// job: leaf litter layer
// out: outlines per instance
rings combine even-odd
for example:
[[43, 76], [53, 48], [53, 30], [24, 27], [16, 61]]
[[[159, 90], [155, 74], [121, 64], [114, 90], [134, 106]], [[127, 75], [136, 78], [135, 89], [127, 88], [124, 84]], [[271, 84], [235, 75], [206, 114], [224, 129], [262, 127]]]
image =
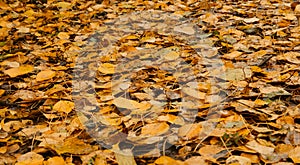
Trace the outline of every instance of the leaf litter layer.
[[[85, 1], [59, 2], [59, 1], [39, 1], [1, 2], [0, 35], [0, 112], [1, 123], [0, 140], [1, 164], [166, 164], [252, 164], [286, 164], [299, 163], [299, 88], [299, 33], [300, 29], [297, 25], [297, 16], [290, 8], [290, 1], [231, 2], [219, 1], [212, 2], [191, 0], [184, 2], [161, 1], [157, 2], [147, 1]], [[168, 27], [157, 27], [158, 31], [125, 31], [131, 29], [130, 25], [120, 25], [108, 36], [100, 37], [102, 44], [99, 48], [99, 39], [91, 42], [96, 33], [103, 34], [111, 27], [104, 27], [124, 15], [134, 12], [148, 11], [153, 9], [174, 14], [181, 18], [193, 20], [191, 24], [174, 28], [176, 32], [189, 35], [197, 33], [201, 39], [198, 44], [190, 44], [188, 39], [177, 35], [171, 35], [165, 31]], [[105, 37], [117, 41], [106, 55], [99, 57], [96, 50], [100, 51], [105, 45]], [[78, 66], [76, 62], [84, 51], [87, 61], [81, 61], [82, 73], [74, 72]], [[81, 81], [91, 84], [74, 84], [74, 76], [81, 76], [82, 80], [88, 80], [95, 75], [95, 81]], [[81, 88], [87, 98], [78, 100]], [[90, 101], [88, 97], [95, 98], [98, 108]], [[152, 15], [144, 15], [144, 19], [154, 20]]]

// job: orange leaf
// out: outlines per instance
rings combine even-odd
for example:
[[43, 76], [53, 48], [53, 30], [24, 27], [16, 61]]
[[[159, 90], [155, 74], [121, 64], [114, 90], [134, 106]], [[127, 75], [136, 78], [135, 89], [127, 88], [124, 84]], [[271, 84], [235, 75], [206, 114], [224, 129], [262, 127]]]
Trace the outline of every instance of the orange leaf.
[[73, 110], [71, 109], [74, 109], [74, 103], [70, 101], [60, 101], [58, 102], [53, 106], [53, 110], [59, 112], [64, 112], [68, 114], [69, 113]]
[[65, 165], [66, 164], [63, 158], [58, 156], [54, 156], [56, 157], [49, 158], [45, 163], [44, 161], [44, 165]]
[[53, 78], [56, 74], [57, 73], [51, 70], [44, 70], [46, 71], [42, 71], [37, 74], [36, 80], [38, 81], [42, 81], [47, 80]]
[[4, 71], [4, 73], [8, 75], [13, 78], [14, 77], [15, 77], [29, 73], [33, 71], [34, 69], [34, 67], [30, 65], [24, 65], [16, 68], [12, 68]]
[[161, 122], [163, 123], [158, 123], [148, 124], [143, 127], [142, 126], [141, 134], [144, 135], [148, 135], [153, 136], [160, 135], [166, 133], [169, 129], [169, 125], [165, 122]]

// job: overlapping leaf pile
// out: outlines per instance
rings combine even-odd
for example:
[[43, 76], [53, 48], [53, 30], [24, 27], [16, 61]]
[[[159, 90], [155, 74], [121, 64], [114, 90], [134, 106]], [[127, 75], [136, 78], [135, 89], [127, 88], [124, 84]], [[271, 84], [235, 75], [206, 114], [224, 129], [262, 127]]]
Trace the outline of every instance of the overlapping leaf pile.
[[[0, 119], [0, 164], [127, 164], [151, 164], [155, 165], [170, 164], [259, 164], [263, 163], [282, 164], [300, 163], [299, 119], [300, 85], [299, 71], [300, 67], [300, 26], [295, 26], [296, 18], [289, 8], [290, 1], [262, 1], [232, 2], [218, 1], [214, 2], [189, 0], [184, 2], [161, 1], [157, 2], [147, 1], [74, 1], [66, 2], [39, 0], [41, 1], [0, 1]], [[100, 34], [106, 32], [105, 23], [112, 23], [121, 15], [135, 11], [145, 11], [152, 9], [168, 12], [184, 18], [190, 18], [201, 31], [201, 42], [195, 45], [188, 43], [188, 38], [171, 35], [164, 31], [169, 27], [162, 27], [160, 32], [150, 31], [124, 33], [108, 54], [99, 58], [98, 50], [103, 37], [97, 38], [96, 31]], [[94, 70], [96, 79], [91, 92], [85, 88], [80, 89], [96, 98], [99, 108], [95, 108], [91, 101], [83, 98], [74, 102], [80, 95], [72, 88], [74, 77], [79, 76], [83, 79], [90, 78], [85, 69]], [[88, 61], [80, 61], [84, 67], [81, 72], [73, 73], [76, 59], [83, 52]], [[185, 34], [194, 34], [194, 27], [188, 25], [183, 28], [178, 26], [175, 31]], [[89, 65], [93, 60], [99, 59], [100, 66]], [[113, 30], [117, 32], [126, 31], [126, 25]], [[80, 108], [80, 113], [75, 112], [73, 107]], [[138, 157], [123, 156], [130, 153]], [[146, 19], [152, 15], [143, 15]]]

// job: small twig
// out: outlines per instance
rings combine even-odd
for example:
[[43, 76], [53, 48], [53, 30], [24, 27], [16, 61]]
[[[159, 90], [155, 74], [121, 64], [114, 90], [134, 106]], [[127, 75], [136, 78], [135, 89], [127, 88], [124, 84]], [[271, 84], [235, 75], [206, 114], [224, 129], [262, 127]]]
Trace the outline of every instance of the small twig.
[[221, 136], [220, 138], [225, 148], [228, 152], [230, 155], [231, 157], [232, 155], [232, 153], [231, 152], [226, 145], [226, 144]]

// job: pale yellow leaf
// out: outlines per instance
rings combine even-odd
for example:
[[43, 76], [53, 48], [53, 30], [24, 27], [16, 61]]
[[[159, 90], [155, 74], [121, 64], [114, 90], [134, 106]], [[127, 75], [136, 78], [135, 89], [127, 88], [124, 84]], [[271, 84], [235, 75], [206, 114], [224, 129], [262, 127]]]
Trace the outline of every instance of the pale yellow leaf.
[[198, 90], [191, 88], [184, 88], [182, 89], [183, 93], [184, 93], [188, 95], [198, 99], [203, 99], [201, 100], [205, 99], [206, 93], [198, 91]]
[[193, 25], [186, 24], [188, 25], [175, 26], [174, 31], [182, 33], [189, 34], [190, 35], [195, 33], [195, 31], [193, 27]]
[[283, 55], [286, 60], [292, 63], [296, 64], [300, 64], [300, 53], [298, 52], [288, 52]]
[[143, 106], [144, 105], [140, 105], [142, 104], [136, 101], [127, 99], [122, 97], [119, 97], [114, 99], [113, 104], [120, 108], [130, 109], [131, 110], [139, 108]]
[[20, 156], [21, 157], [18, 157], [16, 165], [43, 165], [43, 160], [44, 160], [43, 156], [34, 152], [29, 152], [25, 154]]
[[164, 55], [164, 58], [167, 60], [175, 60], [179, 57], [179, 53], [174, 51], [172, 51]]

